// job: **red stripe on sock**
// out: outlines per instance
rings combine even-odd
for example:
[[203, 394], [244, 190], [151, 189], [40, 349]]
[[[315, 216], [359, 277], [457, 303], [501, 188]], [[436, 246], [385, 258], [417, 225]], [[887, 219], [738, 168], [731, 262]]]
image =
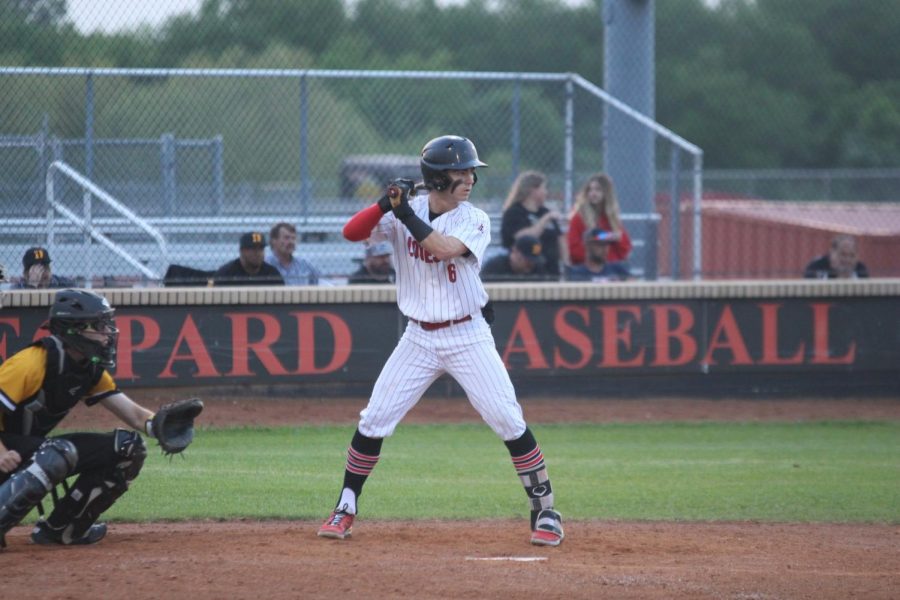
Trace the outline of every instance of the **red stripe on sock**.
[[544, 465], [544, 458], [538, 445], [534, 450], [524, 455], [512, 458], [513, 463], [517, 473], [522, 473], [532, 471]]
[[378, 461], [380, 457], [379, 455], [372, 456], [359, 453], [351, 447], [348, 450], [348, 455], [346, 469], [352, 473], [362, 475], [367, 475], [371, 473]]

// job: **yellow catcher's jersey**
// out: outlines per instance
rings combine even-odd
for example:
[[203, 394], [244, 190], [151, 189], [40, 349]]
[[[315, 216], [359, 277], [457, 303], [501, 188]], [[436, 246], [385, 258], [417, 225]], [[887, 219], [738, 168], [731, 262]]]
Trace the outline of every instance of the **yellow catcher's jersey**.
[[86, 404], [91, 405], [118, 391], [115, 382], [105, 369], [93, 365], [79, 366], [66, 355], [61, 343], [56, 337], [50, 336], [17, 353], [0, 365], [0, 431], [25, 435], [45, 435], [57, 425], [79, 401], [84, 400]]

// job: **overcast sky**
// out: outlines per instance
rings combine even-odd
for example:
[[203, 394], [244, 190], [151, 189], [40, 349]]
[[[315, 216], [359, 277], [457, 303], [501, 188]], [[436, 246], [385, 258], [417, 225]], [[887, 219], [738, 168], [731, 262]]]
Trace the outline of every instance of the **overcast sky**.
[[134, 29], [143, 24], [157, 26], [163, 23], [168, 17], [187, 12], [196, 12], [202, 4], [202, 0], [140, 0], [136, 1], [120, 0], [67, 0], [68, 17], [82, 33], [91, 33], [96, 31], [111, 32]]
[[[169, 17], [184, 13], [196, 13], [204, 0], [67, 0], [69, 18], [82, 33], [89, 33], [100, 31], [108, 33], [125, 30], [133, 30], [145, 24], [155, 27], [162, 24]], [[578, 5], [589, 0], [566, 0], [569, 4]], [[465, 0], [442, 0], [442, 4], [460, 3]]]

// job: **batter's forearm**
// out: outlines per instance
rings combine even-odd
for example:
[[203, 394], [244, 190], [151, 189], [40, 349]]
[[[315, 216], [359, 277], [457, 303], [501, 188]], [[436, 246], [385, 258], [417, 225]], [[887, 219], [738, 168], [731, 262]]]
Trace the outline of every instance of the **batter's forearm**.
[[441, 261], [448, 260], [464, 255], [470, 250], [457, 238], [443, 235], [438, 232], [434, 232], [424, 240], [421, 244], [431, 255]]
[[354, 242], [359, 242], [368, 239], [381, 218], [391, 207], [388, 201], [386, 210], [382, 201], [387, 199], [384, 197], [376, 203], [357, 212], [345, 225], [342, 232], [346, 240]]

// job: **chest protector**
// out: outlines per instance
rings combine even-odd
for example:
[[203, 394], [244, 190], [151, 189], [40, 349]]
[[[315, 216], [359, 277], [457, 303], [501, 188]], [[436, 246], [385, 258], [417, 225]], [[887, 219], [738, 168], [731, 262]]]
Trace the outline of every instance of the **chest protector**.
[[103, 367], [90, 363], [85, 366], [78, 365], [66, 353], [60, 340], [54, 336], [48, 336], [34, 343], [43, 347], [46, 351], [46, 362], [44, 378], [40, 391], [32, 398], [22, 403], [12, 415], [7, 415], [6, 432], [45, 437], [100, 380], [104, 371]]

